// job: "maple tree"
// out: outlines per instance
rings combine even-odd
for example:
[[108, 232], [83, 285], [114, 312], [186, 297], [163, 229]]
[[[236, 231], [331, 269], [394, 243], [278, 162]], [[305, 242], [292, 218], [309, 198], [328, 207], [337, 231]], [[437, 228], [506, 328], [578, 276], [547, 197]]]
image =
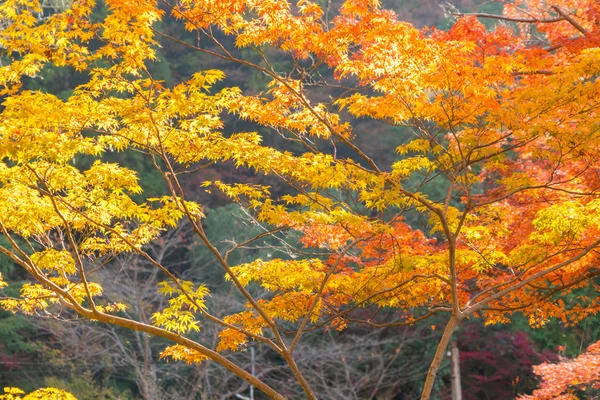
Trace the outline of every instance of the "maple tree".
[[[487, 323], [507, 322], [512, 312], [522, 312], [535, 327], [554, 317], [573, 324], [600, 309], [597, 298], [583, 297], [568, 305], [557, 295], [596, 283], [600, 216], [598, 160], [600, 149], [600, 83], [600, 4], [591, 0], [506, 2], [503, 15], [462, 15], [449, 31], [418, 30], [372, 0], [347, 0], [335, 14], [310, 1], [250, 0], [102, 1], [107, 10], [100, 21], [90, 17], [97, 4], [92, 0], [74, 0], [69, 8], [39, 20], [39, 0], [5, 0], [0, 6], [0, 47], [7, 62], [0, 67], [0, 94], [4, 97], [0, 123], [0, 228], [7, 242], [0, 250], [36, 280], [22, 286], [20, 298], [2, 298], [2, 307], [14, 311], [55, 314], [66, 308], [86, 318], [159, 336], [175, 342], [161, 356], [192, 363], [213, 360], [273, 398], [285, 398], [284, 390], [271, 387], [229, 359], [225, 353], [242, 349], [250, 342], [271, 347], [284, 360], [309, 399], [317, 397], [294, 360], [294, 351], [306, 331], [358, 323], [375, 327], [413, 324], [438, 313], [449, 316], [421, 396], [427, 400], [453, 331], [465, 317], [484, 317]], [[206, 191], [219, 191], [244, 207], [262, 233], [221, 251], [206, 235], [203, 210], [182, 187], [182, 176], [225, 161], [283, 181], [290, 187], [286, 195], [275, 194], [264, 184], [206, 181]], [[221, 267], [233, 287], [246, 299], [245, 309], [225, 315], [215, 315], [207, 305], [208, 287], [199, 282], [186, 281], [146, 251], [147, 245], [185, 219]], [[160, 39], [259, 71], [271, 80], [267, 89], [251, 95], [221, 84], [224, 74], [215, 70], [200, 71], [172, 88], [153, 78], [147, 66], [155, 61]], [[123, 254], [134, 254], [160, 271], [165, 280], [156, 289], [170, 300], [147, 321], [125, 317], [126, 304], [105, 297], [96, 272]], [[358, 117], [411, 128], [398, 141], [395, 161], [387, 166], [362, 148], [352, 124]], [[136, 151], [151, 159], [169, 189], [166, 196], [136, 201], [132, 197], [142, 195], [136, 172], [102, 157], [113, 151]], [[80, 71], [89, 77], [67, 99], [23, 88], [24, 78], [35, 76], [48, 65]], [[230, 254], [267, 236], [279, 241], [291, 256], [230, 265]], [[259, 132], [225, 132], [224, 114], [261, 126], [302, 148], [293, 152], [265, 144]], [[198, 39], [176, 38], [155, 28], [167, 12]], [[207, 324], [221, 326], [216, 350], [193, 339], [193, 333]], [[411, 212], [428, 217], [430, 232], [420, 231], [406, 221]], [[269, 61], [270, 50], [287, 55], [290, 69], [282, 72]], [[487, 30], [477, 18], [493, 18], [516, 23]], [[397, 308], [396, 320], [378, 319], [378, 309]], [[259, 58], [243, 58], [237, 48], [251, 49]], [[427, 195], [431, 187], [445, 188], [441, 198]], [[254, 286], [261, 286], [266, 295], [254, 296]], [[297, 244], [288, 239], [290, 231], [298, 237]], [[318, 96], [325, 87], [332, 97]]]
[[567, 400], [578, 399], [577, 392], [584, 393], [588, 397], [593, 395], [592, 390], [600, 388], [600, 375], [599, 371], [600, 363], [600, 342], [596, 342], [588, 347], [586, 351], [573, 360], [563, 360], [557, 364], [551, 364], [545, 363], [534, 367], [534, 372], [542, 378], [542, 383], [540, 388], [534, 391], [532, 395], [519, 397], [520, 399], [527, 400], [538, 399], [536, 400], [554, 399]]

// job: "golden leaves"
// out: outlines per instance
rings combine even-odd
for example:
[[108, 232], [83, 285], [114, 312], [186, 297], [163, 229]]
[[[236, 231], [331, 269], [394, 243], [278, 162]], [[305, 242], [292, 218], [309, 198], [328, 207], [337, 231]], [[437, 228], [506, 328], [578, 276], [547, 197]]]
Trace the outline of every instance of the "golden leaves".
[[259, 259], [250, 263], [237, 266], [232, 268], [237, 278], [245, 285], [252, 281], [260, 282], [261, 286], [268, 290], [273, 291], [281, 290], [282, 291], [295, 290], [311, 292], [317, 289], [320, 281], [323, 277], [323, 266], [320, 260], [288, 260], [274, 259], [266, 261]]
[[531, 236], [532, 241], [540, 243], [552, 243], [557, 244], [564, 241], [578, 240], [586, 229], [591, 226], [597, 229], [600, 225], [600, 202], [597, 200], [592, 200], [586, 204], [576, 201], [566, 201], [544, 208], [537, 213], [537, 218], [533, 221], [533, 225], [536, 229]]
[[[44, 311], [52, 304], [57, 304], [62, 301], [65, 301], [61, 295], [51, 288], [38, 284], [32, 284], [26, 283], [22, 285], [20, 293], [20, 298], [9, 298], [0, 300], [0, 307], [15, 312], [19, 311], [28, 314], [33, 314], [40, 311]], [[88, 293], [93, 297], [101, 296], [103, 289], [99, 284], [92, 282], [87, 284], [77, 283], [73, 283], [64, 277], [48, 277], [49, 281], [67, 291], [72, 299], [80, 305], [89, 300]], [[109, 309], [113, 307], [120, 309], [122, 307], [118, 305], [108, 305]]]
[[262, 318], [252, 311], [247, 310], [235, 314], [226, 316], [224, 320], [225, 323], [242, 328], [240, 329], [236, 329], [232, 327], [227, 328], [219, 332], [219, 341], [216, 350], [220, 352], [226, 350], [237, 351], [248, 342], [248, 335], [240, 330], [242, 329], [251, 334], [258, 335], [262, 334], [263, 330], [267, 325], [263, 318]]
[[217, 344], [216, 351], [220, 352], [227, 350], [236, 351], [240, 349], [240, 347], [246, 344], [248, 339], [247, 335], [237, 330], [231, 328], [227, 328], [220, 332], [219, 333], [219, 343]]
[[52, 388], [48, 388], [38, 389], [28, 394], [26, 394], [22, 389], [11, 387], [4, 387], [4, 394], [0, 394], [0, 400], [78, 400], [73, 395], [63, 390]]
[[76, 273], [75, 262], [70, 253], [64, 250], [62, 251], [58, 251], [54, 249], [46, 249], [44, 251], [32, 254], [30, 258], [40, 269], [50, 271], [55, 271], [62, 275], [71, 275]]
[[[177, 332], [179, 334], [185, 334], [192, 330], [197, 332], [200, 328], [194, 314], [197, 311], [206, 309], [205, 298], [209, 294], [208, 287], [201, 285], [195, 286], [192, 282], [188, 281], [170, 282], [164, 281], [159, 284], [158, 292], [169, 297], [169, 306], [160, 311], [153, 314], [151, 318], [153, 322], [156, 326], [160, 326], [169, 331]], [[167, 355], [173, 356], [175, 353]]]
[[169, 357], [176, 361], [180, 360], [184, 361], [187, 365], [195, 364], [199, 364], [203, 361], [210, 358], [197, 351], [182, 345], [174, 345], [168, 347], [159, 354], [161, 359]]

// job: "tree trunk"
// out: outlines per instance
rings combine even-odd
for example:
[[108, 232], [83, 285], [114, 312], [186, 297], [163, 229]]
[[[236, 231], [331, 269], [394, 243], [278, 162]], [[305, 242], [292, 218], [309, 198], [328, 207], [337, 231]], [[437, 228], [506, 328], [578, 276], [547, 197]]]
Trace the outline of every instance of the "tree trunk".
[[432, 392], [433, 386], [437, 373], [442, 362], [449, 343], [453, 333], [458, 324], [459, 319], [453, 314], [446, 326], [441, 339], [439, 343], [434, 357], [430, 365], [425, 384], [422, 393], [421, 400], [429, 400]]

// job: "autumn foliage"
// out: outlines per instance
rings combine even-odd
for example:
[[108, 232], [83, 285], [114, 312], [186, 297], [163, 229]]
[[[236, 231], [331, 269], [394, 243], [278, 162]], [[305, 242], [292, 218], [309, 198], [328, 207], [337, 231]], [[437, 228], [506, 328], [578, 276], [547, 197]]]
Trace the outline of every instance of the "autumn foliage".
[[[20, 298], [2, 298], [2, 308], [28, 313], [72, 311], [80, 316], [173, 340], [162, 356], [191, 363], [212, 359], [274, 398], [284, 398], [283, 388], [272, 388], [223, 356], [252, 342], [271, 347], [284, 359], [308, 398], [317, 398], [294, 361], [294, 350], [306, 330], [342, 328], [354, 323], [387, 326], [411, 324], [435, 314], [447, 314], [449, 319], [425, 384], [422, 398], [429, 398], [437, 371], [453, 331], [466, 317], [481, 317], [489, 324], [507, 322], [514, 311], [523, 313], [535, 327], [554, 317], [571, 325], [600, 310], [598, 298], [579, 297], [575, 303], [565, 304], [560, 295], [595, 283], [600, 242], [600, 113], [600, 4], [593, 0], [549, 1], [516, 0], [505, 4], [504, 15], [461, 15], [450, 30], [417, 29], [379, 6], [378, 0], [348, 0], [334, 13], [310, 1], [254, 0], [105, 1], [75, 0], [68, 10], [39, 19], [40, 5], [37, 0], [7, 0], [0, 4], [0, 47], [7, 62], [0, 67], [0, 93], [3, 97], [0, 121], [0, 228], [7, 241], [0, 250], [28, 272], [33, 281], [23, 285]], [[225, 162], [286, 183], [288, 192], [274, 194], [268, 185], [206, 180], [204, 189], [221, 192], [244, 207], [264, 232], [255, 239], [272, 236], [288, 246], [290, 257], [262, 259], [231, 266], [228, 256], [251, 240], [220, 251], [205, 233], [203, 208], [181, 184], [186, 174]], [[214, 315], [206, 302], [210, 287], [186, 280], [145, 251], [145, 247], [184, 219], [222, 267], [224, 275], [246, 300], [246, 309], [226, 315]], [[165, 281], [156, 289], [170, 300], [146, 321], [131, 320], [122, 313], [128, 305], [102, 295], [107, 289], [96, 282], [95, 272], [123, 254], [136, 254], [160, 270]], [[261, 93], [245, 93], [227, 85], [225, 74], [215, 70], [199, 71], [173, 87], [154, 79], [147, 66], [155, 61], [160, 39], [259, 71], [271, 80]], [[135, 170], [104, 161], [106, 153], [135, 150], [150, 159], [163, 176], [168, 196], [144, 199]], [[399, 127], [394, 162], [385, 164], [362, 148], [353, 124], [361, 118]], [[88, 78], [67, 98], [25, 89], [24, 82], [49, 65], [79, 70]], [[220, 342], [214, 350], [192, 338], [205, 323], [221, 325]], [[180, 22], [196, 41], [172, 36], [156, 28], [166, 14]], [[225, 122], [235, 119], [252, 122], [258, 131], [232, 133]], [[298, 146], [292, 150], [265, 144], [264, 135], [276, 135]], [[283, 72], [268, 59], [273, 50], [287, 55], [290, 67]], [[408, 217], [417, 213], [428, 221], [427, 231], [416, 229]], [[377, 309], [397, 308], [397, 319], [380, 320]], [[511, 22], [489, 30], [477, 18]], [[93, 9], [102, 6], [107, 9], [101, 21], [91, 18]], [[255, 297], [252, 285], [261, 286], [266, 295]], [[255, 52], [258, 57], [244, 58], [240, 48]], [[355, 314], [358, 309], [369, 310], [369, 318]], [[376, 130], [367, 140], [378, 141]]]
[[21, 389], [8, 387], [3, 390], [4, 394], [0, 394], [0, 400], [76, 400], [76, 398], [70, 394], [64, 391], [58, 389], [52, 388], [40, 389], [28, 394], [21, 390]]
[[577, 392], [586, 397], [594, 396], [593, 392], [597, 393], [600, 388], [600, 343], [597, 342], [588, 347], [586, 351], [573, 360], [563, 360], [559, 363], [555, 364], [549, 364], [545, 363], [535, 367], [535, 373], [542, 378], [541, 388], [533, 392], [532, 396], [521, 396], [520, 399], [556, 399], [565, 400], [578, 399]]

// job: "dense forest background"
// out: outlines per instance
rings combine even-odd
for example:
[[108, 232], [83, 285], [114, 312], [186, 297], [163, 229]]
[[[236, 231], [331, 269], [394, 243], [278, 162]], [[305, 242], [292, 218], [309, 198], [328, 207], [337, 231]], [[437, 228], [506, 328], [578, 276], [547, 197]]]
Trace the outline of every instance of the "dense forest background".
[[[195, 399], [234, 398], [236, 394], [248, 395], [248, 385], [210, 361], [194, 367], [158, 359], [158, 354], [166, 344], [144, 334], [74, 319], [34, 318], [0, 311], [0, 386], [17, 386], [27, 390], [48, 386], [67, 389], [81, 400], [104, 399]], [[298, 363], [315, 389], [329, 399], [411, 399], [419, 397], [427, 369], [441, 333], [434, 318], [408, 327], [387, 327], [375, 331], [357, 326], [341, 331], [316, 332], [303, 342], [298, 352]], [[532, 371], [533, 365], [577, 354], [599, 338], [599, 317], [591, 317], [571, 328], [555, 320], [537, 329], [531, 328], [525, 318], [515, 317], [511, 324], [488, 326], [477, 320], [467, 321], [457, 333], [464, 399], [508, 399], [533, 390], [538, 383]], [[210, 286], [212, 307], [230, 310], [242, 307], [243, 301], [225, 286], [223, 275], [204, 246], [190, 238], [185, 225], [166, 235], [149, 250], [156, 259], [165, 261], [187, 279], [201, 281]], [[199, 184], [210, 178], [228, 182], [265, 182], [265, 177], [224, 164], [205, 168], [187, 177], [185, 186], [204, 206], [206, 231], [213, 242], [226, 247], [233, 241], [242, 242], [239, 232], [252, 237], [252, 229], [241, 229], [249, 217], [240, 206], [228, 204], [226, 198], [205, 192]], [[216, 68], [226, 72], [228, 85], [238, 86], [246, 93], [259, 92], [268, 80], [259, 72], [190, 51], [184, 46], [164, 39], [159, 54], [160, 62], [148, 65], [154, 77], [171, 87], [199, 70]], [[117, 278], [103, 283], [113, 297], [129, 305], [128, 313], [143, 321], [164, 301], [152, 291], [158, 280], [157, 272], [137, 258], [119, 260], [110, 267], [118, 270]], [[443, 29], [451, 24], [451, 18], [446, 11], [452, 7], [462, 11], [500, 12], [501, 4], [475, 0], [455, 0], [448, 4], [435, 0], [383, 0], [383, 6], [396, 11], [401, 19], [409, 21], [419, 27], [434, 26]], [[381, 160], [393, 157], [393, 150], [406, 134], [404, 129], [357, 119], [354, 126], [362, 148]], [[46, 68], [42, 73], [26, 82], [28, 89], [45, 91], [66, 98], [85, 77], [67, 68]], [[138, 171], [146, 196], [159, 196], [165, 193], [164, 181], [147, 159], [134, 152], [112, 152], [105, 157]], [[280, 360], [266, 349], [248, 349], [232, 356], [249, 370], [254, 363], [256, 373], [268, 381], [281, 381], [288, 378], [279, 372]], [[270, 255], [275, 252], [285, 259], [285, 250], [275, 240], [265, 241], [236, 254], [232, 264]], [[441, 370], [434, 398], [448, 398], [450, 394], [450, 364], [448, 359]], [[192, 43], [197, 40], [166, 16], [159, 30]], [[15, 282], [26, 276], [6, 258], [0, 258], [0, 272]], [[262, 129], [249, 123], [226, 118], [226, 131], [235, 132]], [[217, 331], [206, 330], [199, 333], [207, 343], [216, 342]], [[283, 182], [267, 181], [275, 193], [284, 193]], [[415, 217], [409, 223], [426, 231], [428, 222]], [[265, 131], [265, 140], [283, 140]], [[90, 161], [83, 158], [74, 162], [83, 166]], [[10, 296], [19, 284], [4, 290]], [[241, 50], [246, 58], [254, 57], [249, 50]], [[337, 9], [339, 1], [331, 1], [331, 10]], [[285, 70], [287, 61], [281, 58], [281, 69]], [[326, 98], [330, 94], [325, 90], [318, 95]], [[430, 187], [431, 196], [435, 196], [436, 187]], [[276, 143], [293, 151], [289, 144]], [[270, 58], [278, 61], [276, 52]]]

